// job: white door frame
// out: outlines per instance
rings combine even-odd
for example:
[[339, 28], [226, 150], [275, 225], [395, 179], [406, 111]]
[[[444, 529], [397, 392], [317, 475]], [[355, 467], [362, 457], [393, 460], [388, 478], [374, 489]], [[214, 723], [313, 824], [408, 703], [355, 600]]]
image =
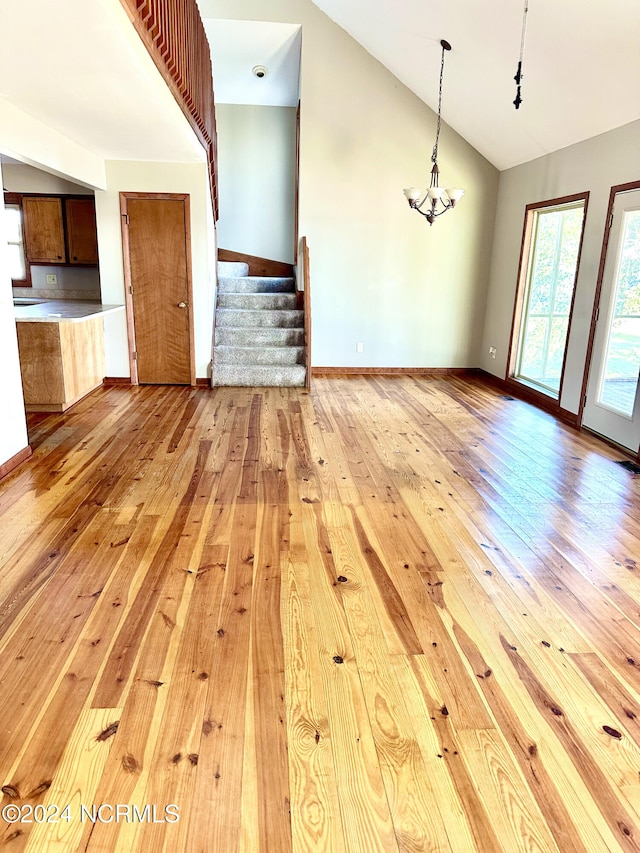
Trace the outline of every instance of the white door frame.
[[[606, 216], [604, 234], [592, 315], [591, 326], [588, 343], [580, 406], [578, 414], [578, 425], [588, 427], [584, 422], [584, 416], [593, 363], [595, 355], [594, 350], [596, 339], [597, 326], [603, 294], [603, 289], [613, 217], [613, 211], [616, 198], [622, 194], [640, 189], [640, 180], [624, 184], [613, 186], [610, 191], [609, 203]], [[631, 452], [637, 453], [640, 460], [640, 447], [634, 447]], [[602, 322], [606, 322], [608, 318], [603, 311]], [[605, 435], [604, 436], [615, 443], [615, 439]], [[612, 246], [612, 250], [617, 250], [617, 246]]]

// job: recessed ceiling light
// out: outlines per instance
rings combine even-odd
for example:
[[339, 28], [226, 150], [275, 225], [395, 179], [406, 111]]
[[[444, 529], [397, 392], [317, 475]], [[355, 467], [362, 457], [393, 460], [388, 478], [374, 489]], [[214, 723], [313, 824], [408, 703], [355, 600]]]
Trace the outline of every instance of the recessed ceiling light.
[[262, 79], [267, 76], [268, 70], [265, 66], [261, 65], [255, 65], [252, 70], [253, 75], [260, 79]]

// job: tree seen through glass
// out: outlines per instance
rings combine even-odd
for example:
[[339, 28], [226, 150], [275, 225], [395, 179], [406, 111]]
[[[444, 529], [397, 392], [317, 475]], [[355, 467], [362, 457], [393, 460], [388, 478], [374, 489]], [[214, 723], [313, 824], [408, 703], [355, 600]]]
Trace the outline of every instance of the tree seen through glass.
[[609, 330], [605, 362], [598, 402], [628, 417], [632, 417], [637, 383], [640, 369], [640, 210], [626, 212], [624, 222], [614, 301]]
[[574, 287], [584, 212], [583, 202], [569, 206], [536, 211], [534, 215], [533, 235], [528, 270], [528, 280], [515, 376], [537, 386], [554, 396], [558, 396], [567, 337], [569, 318]]

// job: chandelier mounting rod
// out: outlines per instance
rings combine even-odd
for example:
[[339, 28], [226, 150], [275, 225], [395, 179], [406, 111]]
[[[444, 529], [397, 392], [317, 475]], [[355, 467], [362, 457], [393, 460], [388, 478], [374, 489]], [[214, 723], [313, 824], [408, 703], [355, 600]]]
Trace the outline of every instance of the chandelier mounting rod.
[[522, 27], [520, 53], [516, 74], [514, 78], [517, 85], [516, 97], [513, 103], [516, 109], [519, 109], [522, 102], [521, 91], [521, 82], [523, 78], [522, 70], [525, 50], [526, 33], [528, 9], [528, 0], [524, 0], [524, 5]]
[[435, 142], [431, 158], [431, 161], [435, 164], [437, 160], [438, 149], [441, 124], [442, 94], [443, 86], [443, 80], [445, 57], [445, 51], [450, 51], [451, 47], [450, 43], [443, 39], [440, 42], [442, 47], [441, 66], [440, 70], [439, 87], [438, 104], [437, 125]]

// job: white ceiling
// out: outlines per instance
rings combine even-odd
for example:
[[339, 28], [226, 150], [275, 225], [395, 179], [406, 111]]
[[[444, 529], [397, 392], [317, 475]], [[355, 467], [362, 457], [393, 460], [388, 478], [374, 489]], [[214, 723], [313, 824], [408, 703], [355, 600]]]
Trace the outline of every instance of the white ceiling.
[[135, 30], [130, 26], [119, 0], [15, 0], [0, 4], [0, 97], [52, 127], [70, 139], [105, 158], [157, 161], [198, 162], [204, 158], [204, 151], [173, 97], [162, 80]]
[[442, 38], [453, 45], [446, 57], [442, 118], [501, 171], [640, 118], [640, 0], [530, 0], [522, 86], [523, 103], [517, 112], [513, 105], [516, 89], [514, 79], [520, 50], [523, 0], [428, 0], [312, 0], [318, 6], [436, 111]]
[[[264, 22], [204, 18], [205, 29], [211, 48], [216, 103], [296, 107], [299, 99], [299, 78], [302, 29], [299, 25]], [[263, 78], [256, 77], [251, 70], [256, 66], [264, 66], [268, 71]]]

